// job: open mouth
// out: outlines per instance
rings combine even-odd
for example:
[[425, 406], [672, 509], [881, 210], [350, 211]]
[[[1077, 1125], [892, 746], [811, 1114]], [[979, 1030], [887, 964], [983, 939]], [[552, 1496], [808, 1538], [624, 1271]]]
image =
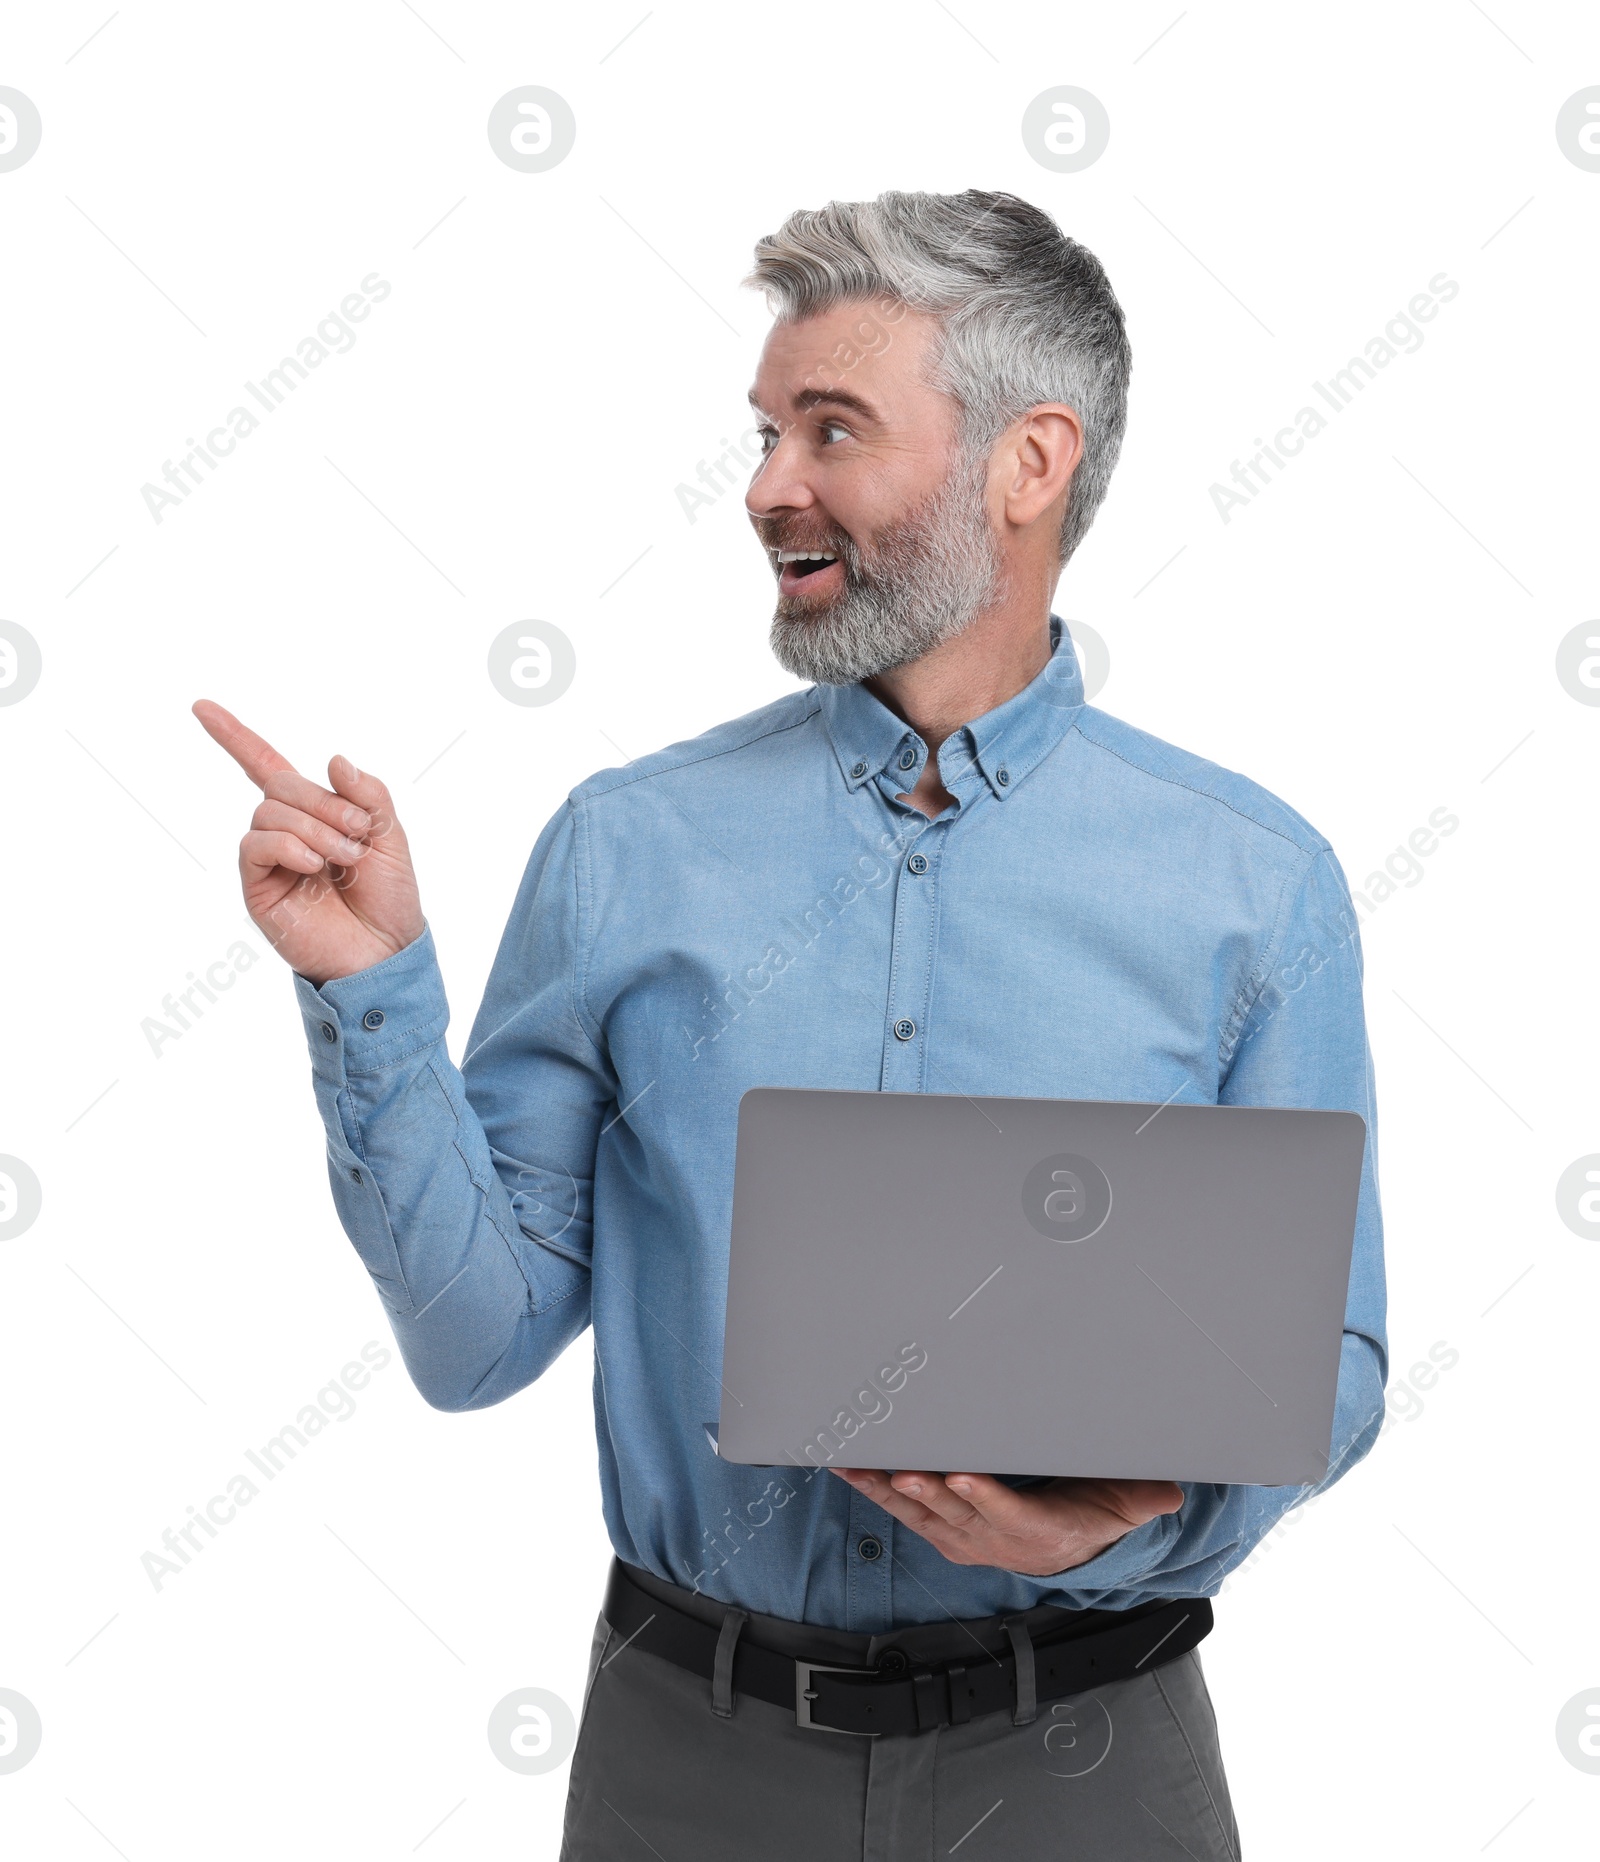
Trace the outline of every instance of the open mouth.
[[818, 550], [779, 550], [774, 552], [779, 571], [779, 591], [785, 595], [800, 593], [825, 592], [842, 582], [843, 570], [835, 553]]

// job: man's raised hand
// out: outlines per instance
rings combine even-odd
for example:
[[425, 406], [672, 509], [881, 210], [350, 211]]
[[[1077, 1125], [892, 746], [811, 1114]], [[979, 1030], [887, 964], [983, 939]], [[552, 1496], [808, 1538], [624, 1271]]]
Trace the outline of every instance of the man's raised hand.
[[209, 735], [228, 752], [263, 793], [240, 845], [239, 863], [244, 897], [250, 917], [291, 968], [317, 985], [372, 966], [413, 942], [426, 928], [408, 846], [385, 785], [337, 754], [328, 763], [329, 790], [300, 775], [283, 756], [219, 705], [200, 699], [191, 709]]

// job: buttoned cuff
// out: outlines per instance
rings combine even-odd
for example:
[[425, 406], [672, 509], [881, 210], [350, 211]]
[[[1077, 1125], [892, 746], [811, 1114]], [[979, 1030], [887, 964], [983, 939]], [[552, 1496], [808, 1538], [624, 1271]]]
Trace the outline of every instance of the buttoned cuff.
[[376, 1073], [442, 1038], [448, 1024], [448, 1006], [431, 931], [427, 929], [410, 945], [375, 965], [317, 986], [297, 972], [292, 978], [305, 1026], [314, 1075], [336, 1085], [352, 1075]]

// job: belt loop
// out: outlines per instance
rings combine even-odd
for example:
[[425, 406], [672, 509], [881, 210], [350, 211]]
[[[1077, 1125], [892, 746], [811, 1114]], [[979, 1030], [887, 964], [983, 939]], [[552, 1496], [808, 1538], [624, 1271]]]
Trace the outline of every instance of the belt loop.
[[1032, 1723], [1037, 1718], [1037, 1705], [1034, 1650], [1028, 1627], [1021, 1621], [1012, 1618], [1004, 1623], [1014, 1652], [1016, 1671], [1016, 1702], [1012, 1724], [1020, 1726]]
[[712, 1710], [718, 1717], [731, 1718], [734, 1712], [734, 1698], [732, 1680], [735, 1651], [740, 1634], [748, 1619], [748, 1613], [737, 1609], [728, 1609], [723, 1619], [715, 1653], [712, 1686]]

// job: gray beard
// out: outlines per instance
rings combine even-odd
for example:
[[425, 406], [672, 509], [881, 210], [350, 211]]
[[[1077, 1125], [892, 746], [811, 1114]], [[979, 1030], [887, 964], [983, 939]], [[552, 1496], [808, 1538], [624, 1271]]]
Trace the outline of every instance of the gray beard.
[[840, 537], [840, 559], [845, 579], [844, 591], [825, 607], [803, 597], [779, 597], [770, 632], [770, 646], [779, 663], [793, 676], [816, 683], [846, 686], [908, 664], [967, 629], [995, 599], [1001, 583], [1001, 557], [983, 505], [988, 461], [963, 459], [935, 494], [910, 516], [880, 532], [866, 552], [847, 537]]

